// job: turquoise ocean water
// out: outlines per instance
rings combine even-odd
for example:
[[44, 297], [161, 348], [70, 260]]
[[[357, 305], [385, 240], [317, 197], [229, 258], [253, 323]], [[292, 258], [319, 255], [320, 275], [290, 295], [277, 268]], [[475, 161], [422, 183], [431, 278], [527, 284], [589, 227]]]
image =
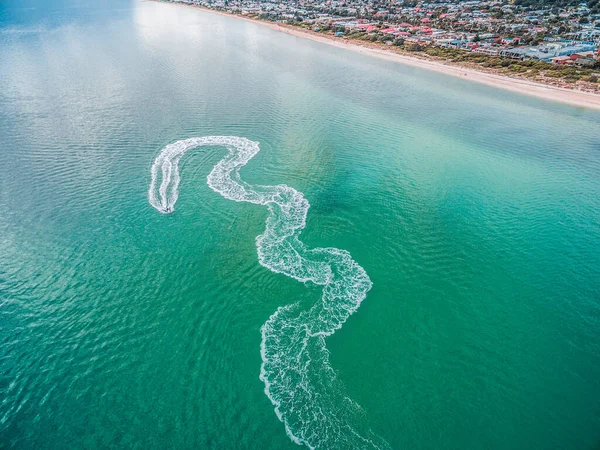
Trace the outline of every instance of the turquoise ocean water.
[[[259, 263], [256, 240], [274, 209], [221, 196], [207, 184], [207, 176], [228, 150], [214, 145], [190, 149], [180, 162], [179, 198], [171, 214], [161, 214], [147, 201], [153, 163], [164, 147], [179, 140], [205, 136], [239, 136], [260, 144], [260, 152], [239, 169], [240, 180], [250, 193], [285, 183], [311, 203], [299, 238], [307, 250], [325, 247], [346, 250], [373, 283], [363, 302], [334, 335], [310, 341], [303, 353], [296, 330], [314, 327], [315, 316], [272, 332], [283, 339], [273, 362], [303, 354], [296, 368], [271, 379], [290, 400], [281, 406], [291, 431], [324, 448], [465, 449], [600, 449], [600, 113], [529, 98], [290, 36], [244, 21], [172, 5], [141, 1], [5, 0], [0, 7], [0, 449], [139, 448], [298, 449], [277, 416], [261, 378], [261, 328], [279, 307], [295, 304], [297, 315], [322, 301], [323, 284], [298, 281]], [[336, 313], [323, 307], [317, 319], [326, 321]]]

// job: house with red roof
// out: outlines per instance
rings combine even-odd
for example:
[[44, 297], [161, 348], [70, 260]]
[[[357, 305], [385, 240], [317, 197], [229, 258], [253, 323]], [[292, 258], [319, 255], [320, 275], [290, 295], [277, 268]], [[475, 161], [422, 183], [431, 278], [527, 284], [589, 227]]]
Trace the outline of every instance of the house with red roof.
[[357, 26], [358, 29], [366, 31], [368, 33], [369, 33], [379, 29], [378, 28], [376, 25], [370, 24], [361, 24]]

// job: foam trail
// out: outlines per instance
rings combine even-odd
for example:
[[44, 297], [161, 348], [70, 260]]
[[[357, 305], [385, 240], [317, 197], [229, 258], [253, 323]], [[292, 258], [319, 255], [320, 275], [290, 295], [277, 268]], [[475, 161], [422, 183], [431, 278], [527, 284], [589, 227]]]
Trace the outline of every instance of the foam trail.
[[[364, 427], [364, 414], [359, 406], [343, 395], [343, 389], [329, 363], [329, 354], [324, 340], [336, 331], [361, 304], [372, 284], [364, 269], [355, 262], [347, 251], [334, 248], [321, 248], [309, 249], [297, 238], [305, 226], [309, 203], [300, 192], [286, 185], [266, 186], [246, 184], [240, 177], [239, 170], [259, 152], [259, 144], [244, 138], [232, 136], [208, 136], [178, 141], [165, 147], [155, 160], [151, 170], [151, 182], [148, 194], [149, 203], [159, 211], [166, 214], [172, 212], [178, 197], [179, 176], [178, 165], [182, 157], [187, 151], [200, 146], [225, 146], [229, 151], [215, 166], [207, 177], [209, 187], [226, 198], [239, 202], [246, 202], [268, 206], [270, 214], [267, 219], [265, 232], [256, 238], [257, 249], [260, 264], [277, 273], [281, 273], [302, 282], [310, 281], [323, 287], [322, 297], [310, 309], [302, 309], [298, 303], [278, 308], [262, 327], [261, 355], [262, 359], [260, 378], [265, 383], [265, 392], [273, 404], [277, 417], [284, 423], [287, 434], [296, 443], [313, 449], [388, 448], [387, 443]], [[163, 180], [158, 184], [160, 174]]]

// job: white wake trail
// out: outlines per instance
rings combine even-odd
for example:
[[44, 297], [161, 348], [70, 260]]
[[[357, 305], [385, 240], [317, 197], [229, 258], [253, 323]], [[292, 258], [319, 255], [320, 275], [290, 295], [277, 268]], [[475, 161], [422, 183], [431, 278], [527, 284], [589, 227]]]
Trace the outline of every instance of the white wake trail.
[[364, 424], [364, 414], [359, 406], [344, 396], [342, 387], [330, 365], [325, 339], [339, 329], [352, 313], [357, 310], [372, 285], [364, 269], [355, 262], [347, 251], [334, 248], [322, 248], [308, 249], [298, 238], [305, 225], [309, 204], [300, 192], [286, 185], [266, 186], [246, 184], [240, 177], [239, 170], [259, 152], [259, 143], [235, 136], [208, 136], [178, 141], [165, 147], [155, 160], [151, 170], [151, 182], [148, 194], [149, 203], [162, 214], [172, 213], [177, 199], [180, 180], [178, 165], [183, 155], [189, 150], [202, 146], [222, 146], [228, 149], [227, 155], [215, 165], [206, 179], [209, 187], [227, 199], [264, 205], [269, 209], [265, 232], [256, 238], [257, 250], [260, 264], [274, 272], [283, 274], [303, 282], [310, 281], [323, 287], [322, 298], [310, 308], [303, 311], [298, 303], [278, 308], [262, 327], [261, 355], [262, 359], [260, 378], [265, 383], [265, 392], [273, 404], [278, 418], [284, 423], [287, 434], [296, 443], [313, 449], [388, 448], [387, 442], [372, 433]]

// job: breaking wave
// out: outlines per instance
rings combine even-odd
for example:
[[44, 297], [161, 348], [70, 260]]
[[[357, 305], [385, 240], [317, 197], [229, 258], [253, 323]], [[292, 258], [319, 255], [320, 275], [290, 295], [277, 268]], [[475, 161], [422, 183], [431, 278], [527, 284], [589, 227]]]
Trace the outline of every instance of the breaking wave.
[[[229, 200], [265, 205], [269, 211], [265, 232], [256, 238], [259, 263], [272, 271], [284, 274], [302, 282], [312, 282], [323, 287], [322, 297], [310, 308], [304, 309], [297, 303], [278, 308], [262, 327], [260, 379], [264, 382], [265, 392], [273, 404], [277, 417], [284, 423], [287, 434], [295, 443], [312, 448], [388, 448], [388, 444], [364, 426], [364, 414], [360, 407], [343, 394], [343, 389], [330, 365], [325, 339], [339, 329], [352, 313], [357, 310], [372, 285], [366, 271], [355, 262], [347, 251], [334, 248], [307, 248], [298, 238], [305, 224], [309, 203], [300, 192], [286, 185], [267, 186], [246, 184], [240, 177], [239, 170], [259, 152], [259, 144], [244, 138], [232, 136], [208, 136], [178, 141], [165, 147], [155, 160], [151, 170], [151, 182], [148, 195], [149, 203], [161, 213], [172, 213], [177, 199], [180, 180], [178, 165], [182, 156], [189, 150], [202, 146], [222, 146], [228, 149], [227, 155], [214, 166], [207, 179], [210, 188]], [[163, 180], [157, 185], [160, 174]]]

